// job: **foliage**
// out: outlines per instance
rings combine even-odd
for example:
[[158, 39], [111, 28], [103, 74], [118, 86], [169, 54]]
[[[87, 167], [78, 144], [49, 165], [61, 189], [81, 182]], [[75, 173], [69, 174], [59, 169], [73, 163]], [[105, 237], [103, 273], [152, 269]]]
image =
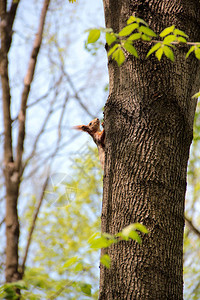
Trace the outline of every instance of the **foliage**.
[[[198, 102], [194, 123], [194, 137], [193, 142], [190, 153], [190, 157], [188, 169], [188, 185], [186, 197], [186, 216], [191, 219], [196, 228], [200, 228], [199, 208], [200, 194], [200, 180], [199, 182], [200, 174], [200, 154], [199, 150], [200, 146], [200, 102]], [[199, 265], [200, 257], [200, 237], [188, 227], [186, 222], [185, 234], [184, 239], [184, 283], [185, 287], [184, 292], [184, 300], [198, 300], [200, 297], [200, 284], [199, 286], [200, 278], [200, 263]]]
[[[175, 45], [184, 44], [192, 45], [186, 55], [186, 60], [193, 51], [197, 59], [200, 59], [200, 43], [191, 42], [187, 42], [188, 35], [183, 32], [184, 31], [178, 29], [173, 25], [164, 29], [159, 35], [160, 40], [152, 40], [158, 36], [148, 25], [143, 19], [132, 16], [127, 20], [127, 25], [118, 33], [114, 33], [112, 28], [107, 28], [93, 29], [89, 30], [89, 33], [87, 42], [88, 44], [97, 42], [100, 37], [101, 32], [105, 33], [106, 42], [109, 46], [108, 57], [110, 56], [117, 62], [118, 66], [122, 65], [125, 60], [126, 52], [138, 58], [139, 58], [137, 51], [134, 45], [135, 42], [140, 40], [147, 43], [152, 43], [154, 44], [148, 52], [145, 58], [148, 58], [153, 52], [159, 61], [160, 61], [163, 55], [172, 61], [174, 61], [174, 53], [172, 49], [175, 48]], [[194, 95], [197, 97], [199, 95]]]
[[[52, 203], [48, 197], [42, 209], [37, 223], [37, 227], [33, 239], [34, 241], [32, 246], [34, 255], [25, 272], [24, 280], [28, 290], [22, 292], [24, 299], [29, 299], [43, 295], [48, 298], [54, 299], [54, 295], [60, 295], [61, 299], [85, 299], [83, 295], [96, 297], [98, 286], [98, 258], [99, 254], [94, 253], [89, 247], [87, 241], [92, 234], [100, 231], [100, 219], [99, 221], [101, 203], [100, 201], [102, 194], [102, 173], [96, 149], [90, 148], [88, 152], [74, 159], [72, 167], [74, 172], [68, 177], [65, 201]], [[70, 193], [69, 186], [76, 191], [74, 199], [66, 196]], [[24, 218], [30, 220], [30, 214], [28, 210]], [[59, 193], [59, 188], [55, 192]], [[32, 210], [30, 204], [30, 211]]]

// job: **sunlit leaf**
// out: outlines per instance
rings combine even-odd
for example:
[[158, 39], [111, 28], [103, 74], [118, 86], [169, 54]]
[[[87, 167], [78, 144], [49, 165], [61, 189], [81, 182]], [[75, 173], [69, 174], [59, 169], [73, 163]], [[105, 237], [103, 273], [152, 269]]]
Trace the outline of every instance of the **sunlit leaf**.
[[175, 27], [174, 25], [171, 26], [166, 28], [160, 33], [160, 37], [164, 37], [169, 34], [173, 32]]
[[145, 34], [152, 37], [156, 37], [157, 36], [153, 30], [152, 30], [148, 27], [144, 26], [140, 26], [139, 30]]
[[87, 42], [88, 44], [93, 43], [94, 43], [99, 39], [100, 35], [100, 30], [98, 29], [93, 29], [89, 31], [88, 41]]
[[163, 44], [169, 44], [175, 41], [176, 40], [176, 36], [174, 35], [169, 35], [165, 37], [163, 41]]
[[139, 27], [140, 26], [136, 23], [132, 24], [131, 24], [127, 26], [126, 26], [119, 32], [119, 36], [127, 36], [132, 33], [135, 29]]
[[112, 55], [114, 51], [116, 51], [119, 47], [121, 45], [117, 44], [116, 44], [109, 50], [108, 55], [108, 56]]
[[123, 47], [131, 54], [134, 56], [138, 58], [138, 54], [134, 46], [128, 42], [126, 42]]
[[200, 48], [196, 48], [195, 50], [195, 54], [196, 58], [200, 60]]
[[181, 37], [177, 37], [177, 41], [181, 43], [187, 43], [187, 40], [185, 38]]
[[195, 46], [192, 46], [189, 50], [186, 55], [186, 60], [188, 58], [191, 53], [195, 50]]
[[161, 47], [161, 43], [156, 43], [149, 51], [146, 57], [149, 57], [150, 55]]
[[117, 61], [118, 66], [121, 66], [122, 64], [125, 60], [125, 56], [122, 49], [120, 48], [119, 48], [112, 54], [112, 58]]
[[151, 41], [151, 37], [147, 36], [146, 34], [142, 34], [141, 37], [142, 40], [147, 41]]
[[184, 37], [188, 38], [188, 35], [186, 34], [182, 31], [178, 29], [175, 29], [174, 32], [175, 35], [180, 35]]
[[174, 62], [174, 54], [170, 47], [166, 46], [164, 46], [163, 49], [164, 53], [166, 56], [167, 57], [173, 62]]
[[117, 38], [116, 37], [113, 33], [106, 33], [106, 41], [109, 46], [115, 41], [116, 41]]
[[155, 54], [159, 61], [161, 60], [163, 53], [163, 48], [159, 48], [156, 52]]
[[128, 40], [132, 41], [140, 39], [141, 35], [141, 33], [135, 33], [131, 35], [128, 37]]
[[110, 256], [107, 254], [103, 254], [105, 255], [101, 256], [100, 261], [106, 268], [110, 268], [111, 262]]
[[136, 17], [132, 16], [131, 15], [127, 21], [127, 24], [132, 24], [130, 23], [136, 22]]
[[192, 96], [192, 98], [196, 98], [200, 97], [200, 92], [197, 93]]

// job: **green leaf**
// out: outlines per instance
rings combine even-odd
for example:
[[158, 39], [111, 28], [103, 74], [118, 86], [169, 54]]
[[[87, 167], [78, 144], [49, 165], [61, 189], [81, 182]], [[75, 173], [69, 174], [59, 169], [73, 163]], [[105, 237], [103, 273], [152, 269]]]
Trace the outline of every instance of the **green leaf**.
[[174, 25], [171, 26], [166, 28], [160, 33], [160, 37], [164, 37], [169, 34], [173, 32], [175, 27]]
[[158, 59], [160, 61], [162, 57], [163, 53], [163, 48], [159, 48], [156, 52], [155, 55]]
[[150, 55], [161, 47], [161, 43], [159, 43], [161, 42], [157, 43], [151, 48], [147, 54], [146, 58], [148, 58]]
[[120, 48], [119, 48], [112, 54], [112, 58], [117, 61], [118, 66], [121, 66], [122, 64], [125, 60], [125, 56], [122, 49]]
[[119, 236], [124, 240], [128, 241], [130, 238], [134, 240], [135, 240], [140, 243], [141, 241], [141, 239], [138, 234], [135, 230], [135, 229], [134, 225], [136, 224], [130, 224], [130, 225], [125, 227], [122, 231], [118, 233], [118, 237]]
[[142, 40], [147, 41], [151, 41], [151, 37], [147, 36], [146, 34], [142, 34], [141, 37]]
[[87, 42], [88, 44], [93, 43], [94, 43], [99, 39], [100, 35], [100, 30], [98, 29], [91, 29], [89, 32], [88, 40]]
[[195, 46], [192, 46], [189, 50], [186, 55], [186, 60], [188, 58], [191, 53], [195, 50]]
[[136, 18], [136, 22], [138, 23], [142, 23], [143, 24], [147, 27], [148, 27], [148, 25], [144, 20], [140, 18]]
[[144, 224], [138, 223], [134, 223], [133, 226], [133, 228], [138, 230], [143, 233], [147, 233], [146, 234], [149, 232], [146, 227], [147, 226], [142, 225]]
[[129, 25], [124, 27], [119, 33], [119, 36], [127, 36], [132, 33], [135, 29], [139, 27], [140, 26], [136, 23]]
[[137, 58], [138, 58], [138, 54], [134, 46], [128, 42], [126, 42], [123, 46], [128, 52]]
[[132, 16], [131, 15], [127, 21], [127, 24], [132, 24], [130, 23], [136, 22], [136, 17]]
[[184, 33], [184, 32], [178, 29], [175, 29], [174, 32], [175, 35], [178, 35], [188, 38], [188, 35]]
[[196, 48], [195, 50], [195, 54], [196, 58], [200, 60], [200, 48]]
[[152, 37], [156, 37], [157, 36], [154, 31], [149, 28], [150, 27], [141, 26], [140, 25], [139, 30], [148, 36]]
[[105, 255], [101, 256], [100, 261], [105, 267], [109, 269], [111, 264], [111, 260], [109, 255], [107, 254], [103, 254]]
[[79, 283], [80, 288], [83, 293], [88, 296], [91, 296], [91, 288], [92, 288], [91, 284], [83, 283]]
[[128, 40], [132, 41], [140, 39], [141, 35], [141, 33], [135, 33], [131, 35], [128, 37]]
[[166, 56], [167, 57], [173, 62], [174, 62], [174, 54], [172, 50], [170, 50], [172, 49], [167, 46], [164, 46], [163, 49], [164, 53]]
[[166, 44], [164, 45], [169, 44], [175, 41], [176, 40], [176, 36], [174, 35], [169, 35], [165, 37], [163, 41], [163, 44]]
[[200, 92], [197, 93], [192, 96], [192, 98], [196, 98], [200, 97]]
[[114, 241], [106, 238], [102, 236], [98, 238], [97, 238], [92, 241], [90, 241], [90, 247], [93, 249], [98, 249], [105, 248], [109, 247], [113, 242], [114, 244]]
[[115, 41], [116, 41], [117, 38], [116, 37], [113, 33], [106, 33], [106, 41], [109, 46]]
[[116, 51], [119, 47], [121, 45], [117, 44], [116, 44], [109, 50], [108, 55], [108, 56], [112, 55], [114, 51]]
[[185, 38], [181, 37], [177, 37], [177, 41], [181, 43], [187, 43], [187, 40]]
[[75, 257], [73, 257], [67, 260], [62, 267], [62, 269], [66, 269], [72, 266], [73, 265], [79, 260], [77, 256]]

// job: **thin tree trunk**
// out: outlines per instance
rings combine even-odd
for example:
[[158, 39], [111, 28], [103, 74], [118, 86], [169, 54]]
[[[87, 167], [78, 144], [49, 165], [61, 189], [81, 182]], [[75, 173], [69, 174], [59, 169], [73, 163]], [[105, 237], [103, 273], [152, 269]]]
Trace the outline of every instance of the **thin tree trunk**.
[[19, 1], [15, 1], [11, 4], [10, 11], [7, 11], [7, 0], [0, 0], [0, 10], [1, 24], [0, 28], [1, 36], [0, 63], [0, 70], [2, 90], [4, 127], [4, 172], [6, 191], [6, 241], [6, 263], [5, 276], [7, 282], [12, 282], [21, 279], [22, 275], [18, 267], [19, 225], [17, 203], [19, 194], [20, 180], [23, 170], [22, 165], [23, 145], [24, 147], [25, 132], [26, 110], [29, 93], [34, 74], [38, 54], [40, 49], [45, 20], [50, 0], [44, 0], [38, 31], [34, 43], [26, 75], [24, 81], [24, 87], [21, 100], [21, 107], [18, 119], [19, 125], [17, 146], [16, 149], [16, 157], [13, 157], [12, 132], [12, 124], [10, 107], [11, 103], [10, 86], [8, 70], [8, 54], [12, 40], [12, 29]]
[[[198, 75], [199, 69], [199, 62], [193, 57], [185, 61], [186, 47], [177, 47], [175, 64], [165, 58], [159, 63], [154, 56], [146, 60], [145, 56], [149, 49], [149, 44], [137, 43], [140, 61], [129, 55], [123, 65], [119, 69], [114, 61], [109, 60], [108, 64], [110, 81], [110, 92], [105, 108], [106, 153], [102, 217], [102, 231], [113, 234], [118, 232], [131, 223], [140, 222], [148, 228], [149, 234], [142, 236], [142, 245], [135, 242], [121, 242], [112, 246], [108, 250], [112, 263], [110, 270], [101, 265], [99, 299], [183, 299], [183, 241], [184, 219], [184, 203], [186, 187], [186, 175], [189, 150], [193, 134], [193, 122], [196, 103], [191, 97], [199, 89], [200, 79]], [[200, 37], [198, 22], [200, 15], [200, 6], [199, 1], [166, 1], [162, 0], [146, 1], [129, 1], [104, 0], [106, 27], [112, 27], [116, 33], [124, 27], [129, 16], [133, 14], [144, 19], [157, 34], [167, 27], [173, 25], [184, 31], [190, 36], [191, 40], [198, 41]]]

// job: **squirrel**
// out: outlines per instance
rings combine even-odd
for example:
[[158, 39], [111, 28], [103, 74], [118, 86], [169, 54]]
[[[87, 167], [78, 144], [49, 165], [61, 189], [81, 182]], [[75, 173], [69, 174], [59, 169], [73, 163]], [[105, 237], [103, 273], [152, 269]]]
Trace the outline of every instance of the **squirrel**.
[[101, 132], [100, 126], [100, 122], [98, 118], [93, 119], [88, 125], [78, 125], [73, 127], [74, 129], [83, 131], [88, 133], [92, 137], [94, 141], [97, 146], [99, 155], [100, 162], [102, 167], [102, 169], [104, 169], [105, 153], [105, 137], [104, 122], [101, 123], [103, 129]]

